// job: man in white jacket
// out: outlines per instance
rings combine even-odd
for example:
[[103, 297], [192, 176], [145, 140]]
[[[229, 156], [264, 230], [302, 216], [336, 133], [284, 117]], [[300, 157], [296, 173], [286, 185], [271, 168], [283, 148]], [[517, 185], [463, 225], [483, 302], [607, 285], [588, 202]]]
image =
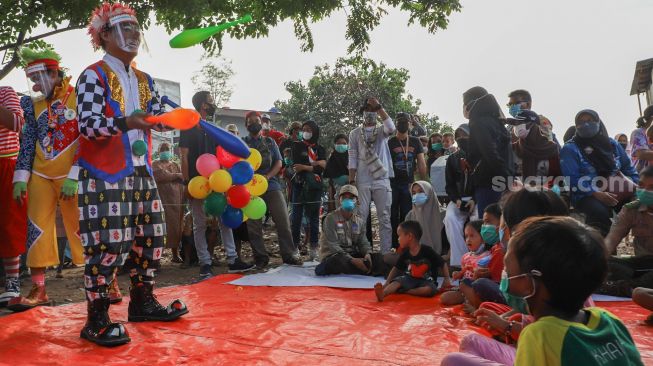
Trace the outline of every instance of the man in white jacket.
[[[392, 239], [392, 229], [390, 219], [390, 211], [392, 199], [389, 179], [394, 176], [390, 151], [388, 147], [388, 139], [395, 131], [394, 123], [376, 98], [367, 98], [360, 109], [363, 120], [362, 125], [351, 131], [349, 138], [349, 182], [356, 185], [359, 193], [359, 215], [365, 223], [370, 212], [370, 205], [373, 200], [378, 214], [381, 251], [384, 254], [390, 251]], [[383, 124], [378, 125], [379, 118]]]

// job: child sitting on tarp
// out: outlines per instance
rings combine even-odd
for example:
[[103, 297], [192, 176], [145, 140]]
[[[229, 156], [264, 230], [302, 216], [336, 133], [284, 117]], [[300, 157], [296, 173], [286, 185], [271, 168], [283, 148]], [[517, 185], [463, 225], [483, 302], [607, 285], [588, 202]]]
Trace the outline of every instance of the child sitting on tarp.
[[463, 255], [461, 262], [461, 270], [452, 273], [453, 280], [460, 280], [460, 284], [459, 288], [443, 293], [440, 300], [443, 305], [448, 306], [462, 304], [467, 300], [465, 295], [473, 293], [472, 283], [475, 278], [474, 274], [479, 267], [487, 267], [490, 257], [490, 252], [487, 245], [482, 238], [481, 233], [483, 222], [482, 220], [475, 220], [466, 224], [464, 230], [465, 239], [469, 252]]
[[377, 283], [374, 288], [378, 301], [382, 301], [386, 296], [396, 293], [406, 293], [414, 296], [431, 297], [438, 293], [437, 274], [441, 269], [444, 275], [443, 287], [450, 286], [448, 267], [445, 261], [431, 247], [421, 244], [422, 228], [418, 222], [409, 220], [400, 223], [397, 229], [399, 248], [402, 249], [402, 253], [388, 276], [385, 284]]
[[505, 268], [506, 296], [516, 298], [535, 318], [535, 322], [524, 328], [519, 339], [514, 359], [500, 347], [496, 347], [497, 342], [488, 338], [484, 346], [473, 349], [462, 348], [470, 344], [466, 336], [461, 343], [461, 352], [447, 355], [440, 365], [530, 365], [534, 366], [579, 365], [643, 365], [640, 355], [628, 330], [618, 318], [604, 310], [592, 307], [583, 308], [583, 303], [602, 282], [607, 272], [607, 262], [602, 238], [598, 232], [569, 217], [532, 217], [520, 224], [511, 241], [504, 260]]

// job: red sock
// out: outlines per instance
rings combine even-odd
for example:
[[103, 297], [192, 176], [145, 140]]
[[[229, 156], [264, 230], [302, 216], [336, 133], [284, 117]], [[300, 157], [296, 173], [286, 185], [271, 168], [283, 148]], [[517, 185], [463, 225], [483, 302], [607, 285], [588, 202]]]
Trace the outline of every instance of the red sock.
[[38, 271], [41, 273], [32, 273], [31, 278], [33, 283], [40, 287], [44, 286], [45, 284], [45, 274], [46, 273]]
[[18, 278], [19, 276], [20, 262], [20, 258], [21, 257], [17, 256], [16, 257], [8, 258], [3, 258], [2, 260], [4, 269], [6, 276], [6, 278]]

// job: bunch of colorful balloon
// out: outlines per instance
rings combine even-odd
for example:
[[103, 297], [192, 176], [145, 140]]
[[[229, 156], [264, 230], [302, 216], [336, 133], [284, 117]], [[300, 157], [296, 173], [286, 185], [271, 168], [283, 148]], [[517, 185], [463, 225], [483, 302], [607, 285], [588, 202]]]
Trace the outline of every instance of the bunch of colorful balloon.
[[268, 187], [268, 181], [264, 176], [254, 173], [261, 165], [262, 157], [258, 150], [250, 149], [251, 155], [246, 159], [240, 158], [226, 151], [222, 147], [218, 147], [216, 154], [202, 154], [196, 162], [196, 168], [200, 175], [191, 179], [188, 185], [188, 191], [193, 198], [204, 200], [204, 211], [208, 216], [221, 217], [224, 224], [231, 228], [236, 228], [249, 219], [261, 219], [265, 214], [267, 208], [265, 202], [260, 196], [266, 192]]

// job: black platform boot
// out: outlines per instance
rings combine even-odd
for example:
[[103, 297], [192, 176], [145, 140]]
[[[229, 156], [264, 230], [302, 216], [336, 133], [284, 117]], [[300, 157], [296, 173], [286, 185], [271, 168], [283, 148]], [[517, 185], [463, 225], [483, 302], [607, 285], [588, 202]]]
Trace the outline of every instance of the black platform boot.
[[91, 302], [87, 301], [87, 306], [88, 316], [86, 324], [81, 332], [80, 337], [88, 340], [102, 346], [111, 347], [128, 343], [131, 340], [123, 324], [117, 323], [112, 323], [109, 317], [108, 311], [110, 303], [107, 297], [102, 299], [97, 299]]
[[177, 299], [172, 302], [166, 307], [162, 306], [157, 300], [153, 292], [153, 284], [139, 283], [132, 286], [130, 290], [130, 301], [128, 309], [128, 319], [130, 322], [151, 321], [172, 321], [189, 312], [186, 306], [181, 300]]

